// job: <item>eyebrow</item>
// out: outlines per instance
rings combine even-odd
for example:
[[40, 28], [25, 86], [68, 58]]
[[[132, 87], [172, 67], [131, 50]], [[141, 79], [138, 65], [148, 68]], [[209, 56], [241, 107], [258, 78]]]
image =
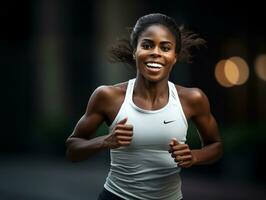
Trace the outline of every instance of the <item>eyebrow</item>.
[[[151, 42], [152, 42], [154, 41], [148, 38], [144, 38], [140, 41]], [[159, 43], [168, 44], [174, 45], [173, 44], [173, 43], [167, 40], [168, 41], [163, 41]]]

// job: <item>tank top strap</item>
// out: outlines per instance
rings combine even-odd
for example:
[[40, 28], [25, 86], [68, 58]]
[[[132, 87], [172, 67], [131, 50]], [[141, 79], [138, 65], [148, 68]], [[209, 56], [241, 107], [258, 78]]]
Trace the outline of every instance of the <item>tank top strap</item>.
[[177, 105], [179, 101], [179, 98], [177, 93], [176, 88], [174, 84], [172, 82], [168, 81], [169, 89], [169, 100], [173, 103]]
[[126, 93], [124, 102], [129, 102], [132, 98], [134, 88], [135, 78], [134, 79], [130, 79], [128, 82]]
[[188, 123], [182, 107], [179, 96], [177, 92], [175, 84], [169, 81], [168, 84], [169, 82], [169, 87], [170, 91], [169, 91], [170, 93], [169, 98], [170, 98], [169, 100], [176, 105], [177, 105], [178, 109], [179, 109], [183, 119], [187, 127], [188, 125]]

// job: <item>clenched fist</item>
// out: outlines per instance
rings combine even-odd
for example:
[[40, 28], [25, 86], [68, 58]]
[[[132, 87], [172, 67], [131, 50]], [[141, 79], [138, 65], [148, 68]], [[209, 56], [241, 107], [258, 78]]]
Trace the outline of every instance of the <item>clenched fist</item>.
[[131, 145], [130, 144], [132, 140], [133, 132], [133, 126], [129, 124], [126, 124], [127, 120], [127, 117], [123, 119], [116, 124], [111, 131], [106, 137], [105, 139], [105, 143], [109, 148], [114, 149], [123, 146]]
[[186, 144], [182, 144], [178, 143], [178, 142], [176, 138], [173, 138], [170, 143], [169, 146], [170, 146], [169, 151], [170, 154], [171, 152], [171, 156], [172, 156], [179, 167], [187, 168], [193, 165], [195, 161], [195, 158], [194, 158], [188, 145]]

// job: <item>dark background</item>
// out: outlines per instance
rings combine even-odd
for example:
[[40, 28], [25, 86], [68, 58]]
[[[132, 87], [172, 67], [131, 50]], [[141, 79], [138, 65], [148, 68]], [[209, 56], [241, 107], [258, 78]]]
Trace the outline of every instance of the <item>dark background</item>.
[[[84, 112], [90, 96], [97, 86], [112, 84], [133, 78], [136, 73], [127, 66], [110, 64], [106, 61], [105, 48], [121, 36], [127, 33], [127, 28], [132, 27], [140, 16], [153, 12], [160, 12], [175, 18], [178, 22], [207, 40], [207, 48], [193, 51], [195, 61], [190, 64], [181, 63], [176, 65], [171, 75], [171, 81], [189, 87], [199, 87], [206, 93], [210, 100], [212, 112], [217, 119], [224, 142], [224, 157], [212, 166], [196, 166], [182, 171], [184, 196], [188, 199], [252, 199], [260, 199], [265, 192], [266, 166], [265, 148], [266, 140], [266, 82], [258, 78], [254, 71], [254, 60], [260, 54], [266, 54], [265, 7], [261, 1], [238, 2], [234, 1], [212, 1], [208, 0], [166, 1], [102, 0], [96, 1], [52, 0], [26, 1], [4, 1], [0, 3], [1, 24], [0, 28], [1, 112], [2, 117], [0, 147], [0, 199], [94, 199], [102, 188], [109, 165], [108, 152], [102, 152], [86, 161], [74, 164], [65, 159], [65, 141]], [[238, 55], [247, 61], [251, 75], [245, 84], [228, 88], [219, 85], [214, 76], [214, 69], [217, 61]], [[188, 143], [194, 148], [198, 148], [200, 144], [194, 125], [190, 124]], [[106, 124], [99, 129], [98, 134], [106, 134]]]

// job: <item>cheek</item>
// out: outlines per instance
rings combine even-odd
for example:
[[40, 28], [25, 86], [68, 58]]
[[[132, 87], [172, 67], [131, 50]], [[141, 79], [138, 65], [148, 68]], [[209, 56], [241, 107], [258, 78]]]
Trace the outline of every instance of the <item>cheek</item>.
[[148, 55], [148, 52], [144, 50], [138, 49], [136, 51], [136, 57], [139, 57], [140, 58]]
[[168, 62], [168, 63], [173, 65], [174, 63], [175, 65], [176, 59], [175, 53], [174, 56], [172, 53], [170, 56], [169, 54], [166, 58], [166, 59]]
[[146, 58], [147, 58], [148, 54], [147, 53], [143, 51], [138, 51], [140, 52], [136, 52], [135, 56], [136, 54], [136, 61], [138, 64], [143, 63]]
[[135, 54], [136, 56], [135, 60], [136, 58], [136, 66], [138, 70], [140, 70], [144, 67], [141, 67], [143, 64], [145, 57], [146, 56], [141, 53], [137, 53]]

